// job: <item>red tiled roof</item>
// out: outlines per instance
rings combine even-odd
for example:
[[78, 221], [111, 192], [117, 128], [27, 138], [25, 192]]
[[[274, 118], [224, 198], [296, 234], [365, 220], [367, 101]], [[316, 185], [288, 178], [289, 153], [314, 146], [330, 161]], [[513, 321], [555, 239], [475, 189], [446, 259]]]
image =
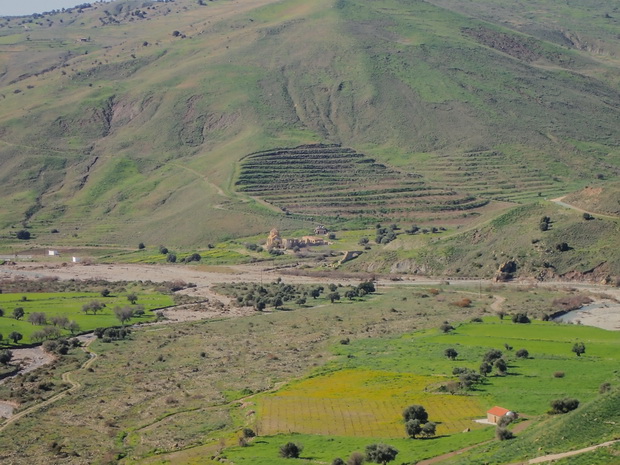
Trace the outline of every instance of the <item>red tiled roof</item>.
[[500, 407], [496, 406], [492, 408], [486, 413], [491, 414], [497, 416], [502, 416], [511, 411], [507, 409]]

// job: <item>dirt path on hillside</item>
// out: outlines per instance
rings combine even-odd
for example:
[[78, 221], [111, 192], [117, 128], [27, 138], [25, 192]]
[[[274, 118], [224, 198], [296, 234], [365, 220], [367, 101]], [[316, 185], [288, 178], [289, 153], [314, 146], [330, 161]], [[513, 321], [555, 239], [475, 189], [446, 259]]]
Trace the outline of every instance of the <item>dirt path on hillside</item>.
[[560, 206], [578, 211], [584, 213], [588, 213], [594, 216], [603, 217], [611, 219], [618, 219], [618, 217], [616, 216], [599, 213], [583, 209], [574, 205], [564, 202], [566, 196], [562, 196], [554, 199], [550, 199], [550, 201]]
[[584, 448], [578, 450], [570, 451], [562, 453], [551, 454], [520, 462], [516, 462], [509, 465], [532, 465], [542, 463], [550, 462], [558, 460], [576, 455], [593, 451], [600, 448], [609, 446], [614, 444], [620, 442], [620, 439], [618, 439], [609, 441], [596, 445]]

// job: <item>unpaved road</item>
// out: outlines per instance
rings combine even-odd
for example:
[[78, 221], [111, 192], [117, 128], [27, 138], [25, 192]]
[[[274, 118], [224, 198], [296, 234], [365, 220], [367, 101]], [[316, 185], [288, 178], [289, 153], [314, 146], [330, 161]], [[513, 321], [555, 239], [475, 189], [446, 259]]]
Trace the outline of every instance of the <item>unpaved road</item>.
[[[0, 417], [4, 416], [6, 419], [0, 426], [0, 431], [4, 430], [8, 426], [19, 419], [33, 412], [51, 404], [80, 388], [81, 384], [77, 381], [73, 381], [70, 376], [73, 372], [86, 369], [96, 360], [97, 355], [88, 348], [89, 344], [95, 339], [94, 335], [90, 334], [77, 337], [82, 341], [83, 345], [82, 349], [90, 355], [90, 358], [77, 369], [72, 372], [67, 372], [62, 375], [63, 382], [70, 384], [70, 388], [57, 394], [42, 402], [34, 405], [14, 415], [13, 412], [18, 405], [8, 402], [0, 401]], [[53, 356], [47, 354], [51, 359], [45, 363], [48, 363], [53, 360]], [[28, 367], [30, 372], [41, 365], [34, 368]], [[33, 350], [31, 349], [17, 349], [13, 352], [20, 350]]]

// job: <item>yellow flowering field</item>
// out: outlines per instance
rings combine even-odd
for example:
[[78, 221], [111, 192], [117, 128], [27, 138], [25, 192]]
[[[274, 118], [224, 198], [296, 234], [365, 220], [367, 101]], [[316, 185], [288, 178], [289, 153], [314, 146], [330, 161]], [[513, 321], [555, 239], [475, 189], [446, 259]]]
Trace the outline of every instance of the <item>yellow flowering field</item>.
[[370, 437], [406, 437], [401, 413], [410, 404], [422, 404], [428, 412], [430, 421], [437, 422], [437, 435], [449, 434], [480, 426], [471, 419], [485, 417], [485, 410], [476, 397], [433, 393], [423, 391], [426, 387], [442, 381], [443, 377], [426, 376], [370, 370], [344, 370], [295, 382], [278, 392], [258, 399], [257, 409], [259, 433], [263, 435], [294, 432], [312, 434]]

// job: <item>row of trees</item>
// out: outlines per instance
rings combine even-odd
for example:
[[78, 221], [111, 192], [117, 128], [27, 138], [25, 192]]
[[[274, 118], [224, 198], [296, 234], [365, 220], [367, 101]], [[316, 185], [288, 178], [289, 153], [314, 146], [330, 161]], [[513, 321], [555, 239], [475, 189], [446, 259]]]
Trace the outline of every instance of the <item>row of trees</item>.
[[[399, 452], [397, 449], [389, 445], [381, 443], [377, 443], [368, 445], [365, 450], [365, 454], [358, 452], [353, 452], [346, 462], [341, 458], [337, 458], [332, 461], [332, 465], [361, 465], [366, 461], [384, 465], [394, 460]], [[299, 458], [304, 446], [300, 444], [289, 442], [280, 447], [280, 456], [286, 458]]]

